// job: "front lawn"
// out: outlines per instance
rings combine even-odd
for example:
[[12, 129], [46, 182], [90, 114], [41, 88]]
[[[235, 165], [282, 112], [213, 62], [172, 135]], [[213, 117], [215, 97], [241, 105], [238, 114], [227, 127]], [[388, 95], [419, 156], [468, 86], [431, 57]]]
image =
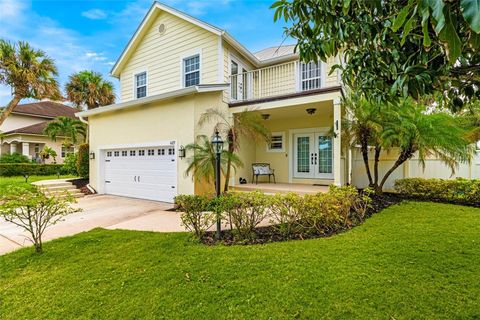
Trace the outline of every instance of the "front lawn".
[[[0, 192], [10, 185], [26, 185], [25, 180], [25, 178], [21, 176], [7, 177], [1, 177], [0, 175]], [[29, 177], [28, 182], [29, 183], [36, 182], [34, 181], [46, 180], [59, 179], [58, 175], [55, 175], [51, 176], [33, 176]], [[60, 175], [60, 180], [61, 179], [73, 178], [76, 176], [68, 175]]]
[[442, 204], [409, 202], [391, 207], [367, 220], [364, 224], [345, 233], [329, 238], [251, 246], [206, 246], [192, 243], [187, 233], [167, 234], [145, 232], [96, 230], [46, 243], [44, 255], [35, 255], [29, 248], [0, 257], [0, 319], [151, 319], [155, 318], [218, 319], [228, 318], [241, 319], [317, 318], [358, 319], [479, 319], [480, 312], [480, 209]]

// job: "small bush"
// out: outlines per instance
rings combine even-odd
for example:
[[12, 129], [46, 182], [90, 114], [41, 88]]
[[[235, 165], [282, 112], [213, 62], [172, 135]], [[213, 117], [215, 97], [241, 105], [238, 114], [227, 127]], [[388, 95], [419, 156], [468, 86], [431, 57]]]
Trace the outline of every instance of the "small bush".
[[79, 175], [77, 169], [77, 153], [71, 153], [67, 154], [64, 160], [62, 171], [62, 174], [69, 174], [77, 176]]
[[22, 163], [4, 163], [0, 165], [0, 176], [11, 177], [9, 176], [40, 175], [51, 175], [64, 174], [63, 169], [63, 165], [57, 164], [44, 164]]
[[87, 144], [81, 144], [79, 147], [77, 155], [77, 165], [76, 163], [78, 175], [83, 178], [88, 178], [89, 176], [89, 145]]
[[13, 153], [11, 154], [5, 154], [1, 156], [0, 157], [0, 163], [31, 163], [31, 161], [27, 156], [17, 153]]
[[0, 196], [0, 215], [6, 221], [24, 229], [29, 235], [29, 239], [33, 244], [37, 253], [43, 253], [43, 244], [42, 237], [46, 228], [62, 220], [64, 216], [82, 210], [73, 208], [69, 205], [75, 202], [75, 198], [67, 193], [54, 196], [48, 196], [39, 189], [31, 186], [24, 187], [14, 186], [9, 186]]
[[480, 206], [480, 180], [470, 180], [461, 178], [448, 180], [438, 179], [408, 178], [406, 179], [401, 179], [396, 181], [394, 187], [397, 192], [403, 196], [416, 199], [431, 201], [443, 202], [460, 204], [476, 206]]
[[302, 197], [295, 193], [291, 192], [286, 194], [277, 194], [271, 198], [271, 205], [270, 209], [271, 217], [270, 221], [278, 230], [282, 236], [288, 238], [294, 234], [299, 231], [299, 224], [301, 205], [303, 201]]
[[231, 193], [223, 197], [229, 197], [225, 202], [225, 209], [231, 220], [233, 227], [232, 231], [236, 239], [242, 241], [255, 239], [255, 229], [261, 222], [267, 218], [270, 201], [271, 198], [260, 192], [256, 191], [255, 192], [241, 193]]
[[194, 233], [196, 237], [200, 239], [204, 234], [206, 230], [212, 226], [215, 220], [215, 215], [207, 211], [209, 208], [209, 200], [206, 196], [192, 195], [180, 195], [175, 198], [175, 203], [178, 211], [182, 211], [181, 217], [182, 225], [186, 227], [190, 231]]

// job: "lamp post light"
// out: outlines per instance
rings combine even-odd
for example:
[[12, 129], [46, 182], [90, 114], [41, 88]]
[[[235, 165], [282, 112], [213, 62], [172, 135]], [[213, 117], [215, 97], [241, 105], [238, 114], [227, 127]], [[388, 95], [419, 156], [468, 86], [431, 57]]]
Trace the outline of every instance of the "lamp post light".
[[[220, 196], [221, 180], [221, 169], [220, 171], [221, 163], [221, 154], [223, 150], [223, 146], [224, 142], [219, 134], [218, 130], [216, 130], [211, 142], [214, 148], [216, 155], [215, 177], [216, 189], [216, 196], [218, 197]], [[217, 216], [216, 227], [216, 236], [219, 240], [221, 236], [221, 220], [219, 216]]]

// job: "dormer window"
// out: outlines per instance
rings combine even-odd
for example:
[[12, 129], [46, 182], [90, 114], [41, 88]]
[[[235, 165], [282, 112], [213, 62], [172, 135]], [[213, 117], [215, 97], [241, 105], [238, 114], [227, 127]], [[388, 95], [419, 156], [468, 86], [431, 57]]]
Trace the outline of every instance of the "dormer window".
[[142, 72], [135, 75], [135, 95], [137, 99], [142, 98], [147, 96], [147, 74], [146, 72]]
[[184, 87], [188, 87], [198, 85], [200, 82], [200, 55], [196, 54], [198, 55], [191, 56], [183, 59], [184, 85]]

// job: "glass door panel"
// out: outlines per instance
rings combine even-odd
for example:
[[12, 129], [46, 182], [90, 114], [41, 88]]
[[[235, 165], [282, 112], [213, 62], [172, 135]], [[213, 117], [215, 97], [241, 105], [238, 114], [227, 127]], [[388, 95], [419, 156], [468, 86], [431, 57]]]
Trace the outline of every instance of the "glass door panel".
[[317, 155], [315, 155], [316, 173], [317, 178], [333, 178], [333, 147], [332, 138], [327, 136], [319, 135], [317, 133], [316, 139], [316, 143], [317, 147], [315, 151], [318, 155], [318, 161], [317, 159]]
[[313, 156], [312, 149], [314, 138], [314, 134], [298, 134], [293, 138], [295, 139], [294, 152], [294, 176], [300, 178], [312, 178], [314, 174], [313, 165]]

